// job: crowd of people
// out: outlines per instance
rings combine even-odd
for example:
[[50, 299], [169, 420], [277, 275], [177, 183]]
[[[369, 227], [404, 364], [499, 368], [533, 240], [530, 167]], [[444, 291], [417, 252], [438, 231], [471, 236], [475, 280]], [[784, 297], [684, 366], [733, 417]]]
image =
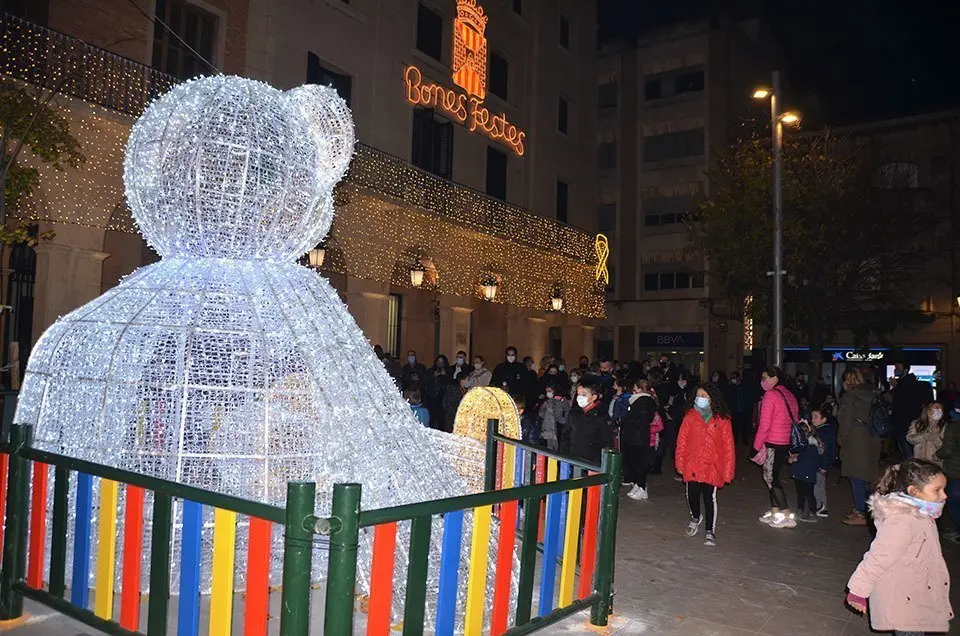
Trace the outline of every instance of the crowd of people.
[[[773, 528], [794, 528], [798, 522], [814, 523], [830, 514], [826, 487], [832, 471], [849, 482], [852, 510], [841, 522], [853, 526], [866, 526], [871, 515], [879, 532], [848, 584], [847, 605], [864, 613], [869, 603], [873, 628], [907, 635], [946, 631], [953, 616], [949, 601], [949, 575], [940, 550], [940, 537], [960, 543], [960, 395], [951, 381], [936, 400], [931, 385], [918, 379], [906, 364], [896, 364], [893, 378], [883, 378], [869, 365], [847, 367], [838, 394], [819, 377], [811, 385], [803, 374], [789, 379], [779, 367], [765, 368], [757, 378], [716, 371], [702, 381], [674, 363], [668, 356], [627, 363], [582, 357], [570, 368], [563, 360], [546, 355], [537, 367], [530, 356], [521, 359], [512, 345], [491, 371], [481, 355], [470, 361], [462, 350], [452, 364], [441, 354], [429, 370], [411, 349], [403, 366], [393, 362], [377, 347], [378, 354], [422, 424], [451, 432], [459, 401], [472, 387], [497, 386], [512, 395], [521, 416], [522, 441], [599, 464], [603, 448], [617, 447], [623, 455], [626, 496], [639, 502], [649, 499], [648, 476], [667, 472], [684, 484], [691, 517], [683, 529], [692, 538], [704, 528], [705, 546], [717, 545], [717, 491], [733, 481], [738, 447], [758, 466], [768, 493], [769, 507], [758, 519]], [[795, 506], [790, 506], [785, 479], [794, 480]], [[951, 529], [940, 517], [945, 507], [953, 523]], [[906, 558], [905, 546], [917, 547]]]

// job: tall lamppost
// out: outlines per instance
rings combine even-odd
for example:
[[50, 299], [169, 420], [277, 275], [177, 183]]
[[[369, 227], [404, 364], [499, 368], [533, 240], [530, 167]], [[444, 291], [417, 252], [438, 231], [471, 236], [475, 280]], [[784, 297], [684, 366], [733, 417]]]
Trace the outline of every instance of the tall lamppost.
[[774, 162], [773, 181], [773, 205], [774, 227], [773, 255], [774, 267], [768, 274], [773, 277], [773, 295], [774, 313], [773, 317], [774, 357], [774, 366], [782, 367], [783, 349], [783, 277], [786, 273], [783, 268], [782, 231], [782, 157], [783, 125], [797, 126], [800, 121], [800, 115], [794, 111], [781, 111], [780, 72], [775, 70], [772, 75], [772, 87], [760, 87], [754, 90], [753, 98], [760, 100], [769, 98], [771, 111], [772, 145]]

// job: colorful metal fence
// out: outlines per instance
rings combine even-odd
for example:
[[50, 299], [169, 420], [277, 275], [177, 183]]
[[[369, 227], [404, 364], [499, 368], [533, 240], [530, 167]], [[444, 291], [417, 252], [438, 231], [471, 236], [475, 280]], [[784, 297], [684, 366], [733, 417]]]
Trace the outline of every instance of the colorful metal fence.
[[[359, 528], [373, 528], [373, 548], [366, 634], [384, 636], [391, 631], [398, 523], [410, 521], [402, 626], [403, 635], [418, 635], [429, 629], [439, 636], [453, 633], [459, 609], [464, 615], [464, 636], [528, 634], [589, 607], [593, 625], [605, 625], [612, 610], [613, 557], [621, 473], [620, 455], [606, 450], [600, 467], [498, 435], [496, 420], [489, 421], [484, 493], [374, 510], [361, 510], [361, 487], [356, 484], [335, 484], [331, 517], [314, 516], [315, 483], [288, 483], [286, 508], [252, 502], [34, 449], [31, 427], [12, 425], [7, 450], [0, 458], [0, 515], [6, 512], [0, 571], [0, 621], [22, 616], [24, 596], [109, 634], [160, 636], [175, 625], [178, 635], [199, 635], [201, 579], [211, 580], [209, 634], [267, 634], [271, 548], [274, 524], [283, 524], [284, 539], [280, 635], [304, 636], [309, 632], [311, 568], [315, 534], [330, 535], [329, 560], [323, 633], [332, 636], [353, 634]], [[180, 577], [176, 618], [169, 616], [172, 523], [175, 504], [180, 506]], [[426, 616], [428, 556], [432, 539], [440, 542], [440, 570], [437, 611]], [[233, 623], [238, 532], [247, 532], [249, 545], [240, 583], [245, 590], [242, 625]], [[145, 540], [144, 507], [152, 500], [147, 611], [142, 617], [141, 583]], [[202, 542], [204, 521], [213, 518], [211, 571], [203, 573]], [[442, 517], [442, 536], [431, 538], [434, 517]], [[118, 605], [113, 597], [117, 566], [122, 584]], [[469, 550], [469, 568], [460, 572], [461, 554]], [[501, 530], [494, 545], [490, 540], [495, 519]], [[468, 517], [472, 525], [469, 545], [463, 540]], [[47, 501], [51, 466], [53, 473], [52, 503]], [[66, 579], [68, 554], [72, 555], [70, 585]], [[465, 606], [457, 608], [460, 589], [465, 590]], [[517, 590], [515, 610], [511, 615], [511, 592]], [[488, 573], [495, 581], [491, 593], [487, 594]], [[520, 570], [514, 572], [514, 556], [519, 556]], [[96, 529], [97, 551], [90, 550]], [[53, 537], [47, 554], [47, 529]]]
[[[398, 523], [410, 521], [409, 545], [402, 619], [403, 635], [419, 635], [426, 629], [440, 636], [453, 635], [458, 608], [464, 613], [463, 636], [528, 634], [584, 609], [591, 608], [591, 623], [605, 626], [612, 607], [613, 548], [621, 474], [620, 456], [605, 450], [602, 466], [596, 466], [497, 435], [495, 421], [491, 421], [487, 445], [485, 493], [376, 510], [362, 510], [359, 485], [337, 486], [334, 490], [334, 506], [357, 511], [356, 520], [339, 527], [331, 536], [331, 557], [335, 551], [342, 556], [342, 569], [331, 560], [328, 584], [339, 589], [336, 599], [327, 592], [325, 632], [328, 636], [353, 634], [356, 546], [360, 528], [372, 527], [374, 535], [366, 635], [386, 636], [391, 629]], [[436, 615], [425, 615], [428, 554], [432, 540], [440, 541], [440, 565]], [[489, 573], [492, 523], [497, 518], [500, 530], [494, 549], [493, 572]], [[463, 541], [466, 512], [473, 513], [470, 546]], [[431, 538], [435, 517], [442, 517], [442, 536]], [[469, 550], [468, 571], [460, 572], [462, 551]], [[457, 608], [458, 589], [466, 587], [465, 606]], [[516, 582], [516, 611], [510, 616], [511, 590]], [[520, 566], [514, 582], [514, 557], [518, 549]], [[488, 573], [493, 576], [493, 591], [487, 594]], [[534, 604], [535, 586], [540, 589]]]

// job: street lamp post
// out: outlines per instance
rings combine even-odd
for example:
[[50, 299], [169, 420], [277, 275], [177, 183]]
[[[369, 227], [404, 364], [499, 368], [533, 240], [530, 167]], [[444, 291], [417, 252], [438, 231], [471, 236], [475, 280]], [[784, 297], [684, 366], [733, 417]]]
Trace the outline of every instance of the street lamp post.
[[774, 226], [773, 249], [773, 270], [767, 273], [773, 277], [773, 319], [774, 365], [780, 367], [783, 361], [783, 278], [786, 273], [783, 267], [783, 257], [782, 240], [783, 236], [782, 211], [782, 158], [783, 124], [798, 125], [801, 117], [794, 111], [782, 112], [780, 77], [779, 70], [772, 73], [772, 86], [768, 88], [763, 87], [755, 89], [753, 95], [754, 99], [770, 99], [772, 135], [772, 147], [774, 164], [773, 171], [773, 208]]

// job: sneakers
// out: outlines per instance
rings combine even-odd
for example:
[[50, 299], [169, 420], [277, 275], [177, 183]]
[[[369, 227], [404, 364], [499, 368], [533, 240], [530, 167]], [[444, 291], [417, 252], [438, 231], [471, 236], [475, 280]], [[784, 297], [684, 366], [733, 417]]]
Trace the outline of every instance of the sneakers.
[[857, 511], [853, 511], [846, 517], [841, 522], [846, 525], [859, 526], [867, 526], [867, 521], [864, 515]]
[[816, 513], [809, 511], [805, 511], [798, 516], [797, 519], [802, 522], [809, 523], [817, 523], [817, 517]]
[[682, 483], [684, 480], [683, 476], [679, 474], [677, 474], [673, 479], [674, 479], [674, 481]]
[[797, 524], [794, 513], [791, 513], [778, 512], [773, 514], [773, 520], [769, 525], [774, 528], [795, 528]]
[[771, 509], [769, 510], [762, 515], [757, 519], [762, 523], [767, 524], [772, 524], [774, 520], [774, 514]]
[[825, 518], [829, 518], [829, 512], [825, 505], [821, 505], [816, 512], [817, 517]]
[[626, 495], [635, 500], [642, 501], [647, 500], [649, 496], [645, 488], [634, 485], [631, 491]]
[[703, 522], [703, 517], [694, 519], [693, 518], [689, 521], [685, 529], [686, 536], [692, 537], [697, 535], [700, 526]]
[[705, 546], [714, 547], [716, 546], [716, 537], [714, 532], [707, 530], [704, 543]]

